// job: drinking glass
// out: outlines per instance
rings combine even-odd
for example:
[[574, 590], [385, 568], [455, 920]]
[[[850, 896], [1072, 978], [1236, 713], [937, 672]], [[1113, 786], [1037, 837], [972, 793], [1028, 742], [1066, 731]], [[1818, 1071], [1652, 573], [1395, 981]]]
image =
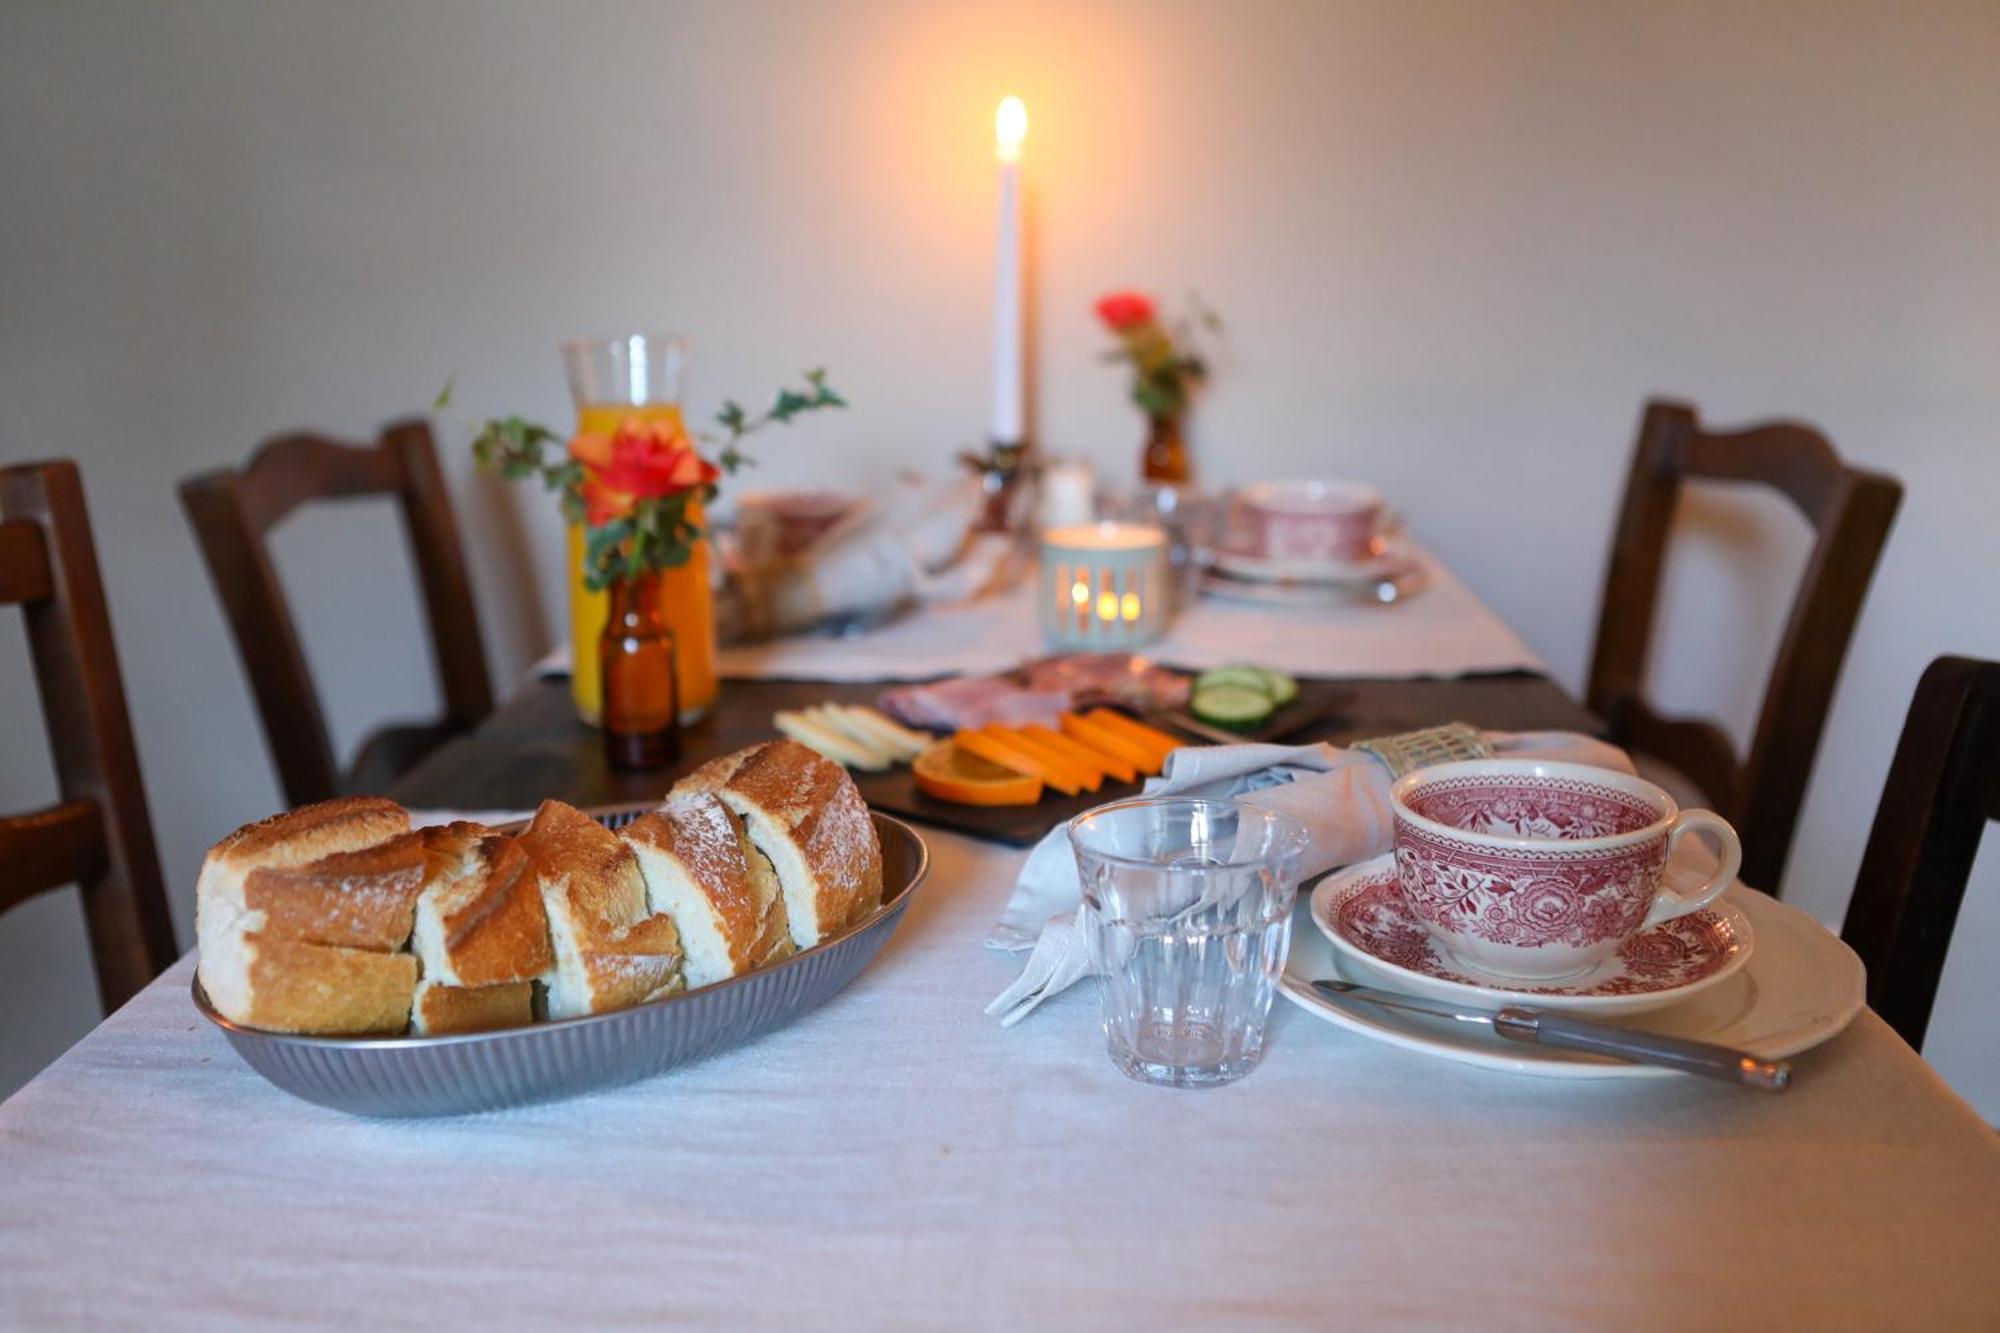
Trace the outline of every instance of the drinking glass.
[[1233, 801], [1165, 798], [1116, 802], [1078, 816], [1067, 827], [1082, 881], [1086, 933], [1100, 985], [1108, 1054], [1123, 1073], [1142, 1081], [1179, 1087], [1213, 1086], [1241, 1078], [1259, 1063], [1274, 989], [1288, 954], [1299, 863], [1308, 835], [1298, 822], [1280, 813]]

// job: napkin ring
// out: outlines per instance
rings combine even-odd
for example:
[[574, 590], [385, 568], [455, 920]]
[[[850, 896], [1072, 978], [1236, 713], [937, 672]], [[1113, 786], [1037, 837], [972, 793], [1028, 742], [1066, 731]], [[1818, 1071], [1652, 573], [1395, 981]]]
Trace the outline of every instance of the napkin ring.
[[1461, 722], [1448, 724], [1357, 742], [1351, 747], [1374, 756], [1387, 767], [1393, 780], [1416, 769], [1453, 761], [1493, 757], [1496, 752], [1476, 728]]

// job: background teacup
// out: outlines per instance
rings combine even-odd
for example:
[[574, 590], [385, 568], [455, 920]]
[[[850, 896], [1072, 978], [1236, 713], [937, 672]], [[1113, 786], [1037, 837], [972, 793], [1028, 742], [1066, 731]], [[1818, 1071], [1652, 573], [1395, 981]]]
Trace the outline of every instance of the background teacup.
[[[1547, 980], [1575, 975], [1595, 967], [1638, 931], [1706, 906], [1734, 880], [1741, 858], [1738, 836], [1723, 818], [1707, 810], [1680, 811], [1666, 791], [1635, 777], [1585, 765], [1498, 759], [1455, 762], [1413, 771], [1391, 786], [1396, 864], [1405, 899], [1441, 948], [1474, 968], [1522, 979]], [[1682, 895], [1662, 887], [1662, 870], [1682, 836], [1705, 830], [1719, 846], [1720, 866], [1698, 889]]]
[[1361, 483], [1338, 481], [1257, 482], [1239, 489], [1231, 499], [1222, 546], [1231, 553], [1269, 561], [1336, 563], [1359, 562], [1379, 553], [1383, 498], [1374, 488]]

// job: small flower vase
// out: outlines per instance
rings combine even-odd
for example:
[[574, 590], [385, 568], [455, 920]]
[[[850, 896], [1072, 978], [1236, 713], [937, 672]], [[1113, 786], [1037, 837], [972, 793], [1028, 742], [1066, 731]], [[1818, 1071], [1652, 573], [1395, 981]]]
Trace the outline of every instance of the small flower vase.
[[1191, 481], [1191, 469], [1180, 416], [1148, 416], [1149, 430], [1142, 457], [1142, 477], [1147, 482], [1179, 484]]
[[614, 581], [609, 588], [607, 620], [598, 644], [602, 691], [601, 731], [607, 765], [620, 772], [652, 771], [673, 763], [680, 757], [679, 703], [676, 676], [676, 637], [660, 615], [660, 572], [656, 571]]

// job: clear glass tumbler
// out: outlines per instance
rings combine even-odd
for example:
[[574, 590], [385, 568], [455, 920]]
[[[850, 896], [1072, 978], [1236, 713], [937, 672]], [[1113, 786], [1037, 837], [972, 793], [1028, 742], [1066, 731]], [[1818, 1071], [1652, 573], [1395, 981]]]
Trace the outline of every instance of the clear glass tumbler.
[[1086, 930], [1100, 985], [1108, 1052], [1121, 1071], [1141, 1081], [1180, 1087], [1214, 1086], [1240, 1078], [1258, 1064], [1276, 983], [1288, 954], [1300, 858], [1309, 835], [1297, 821], [1273, 811], [1232, 801], [1164, 798], [1113, 803], [1079, 816], [1067, 826], [1082, 882]]

